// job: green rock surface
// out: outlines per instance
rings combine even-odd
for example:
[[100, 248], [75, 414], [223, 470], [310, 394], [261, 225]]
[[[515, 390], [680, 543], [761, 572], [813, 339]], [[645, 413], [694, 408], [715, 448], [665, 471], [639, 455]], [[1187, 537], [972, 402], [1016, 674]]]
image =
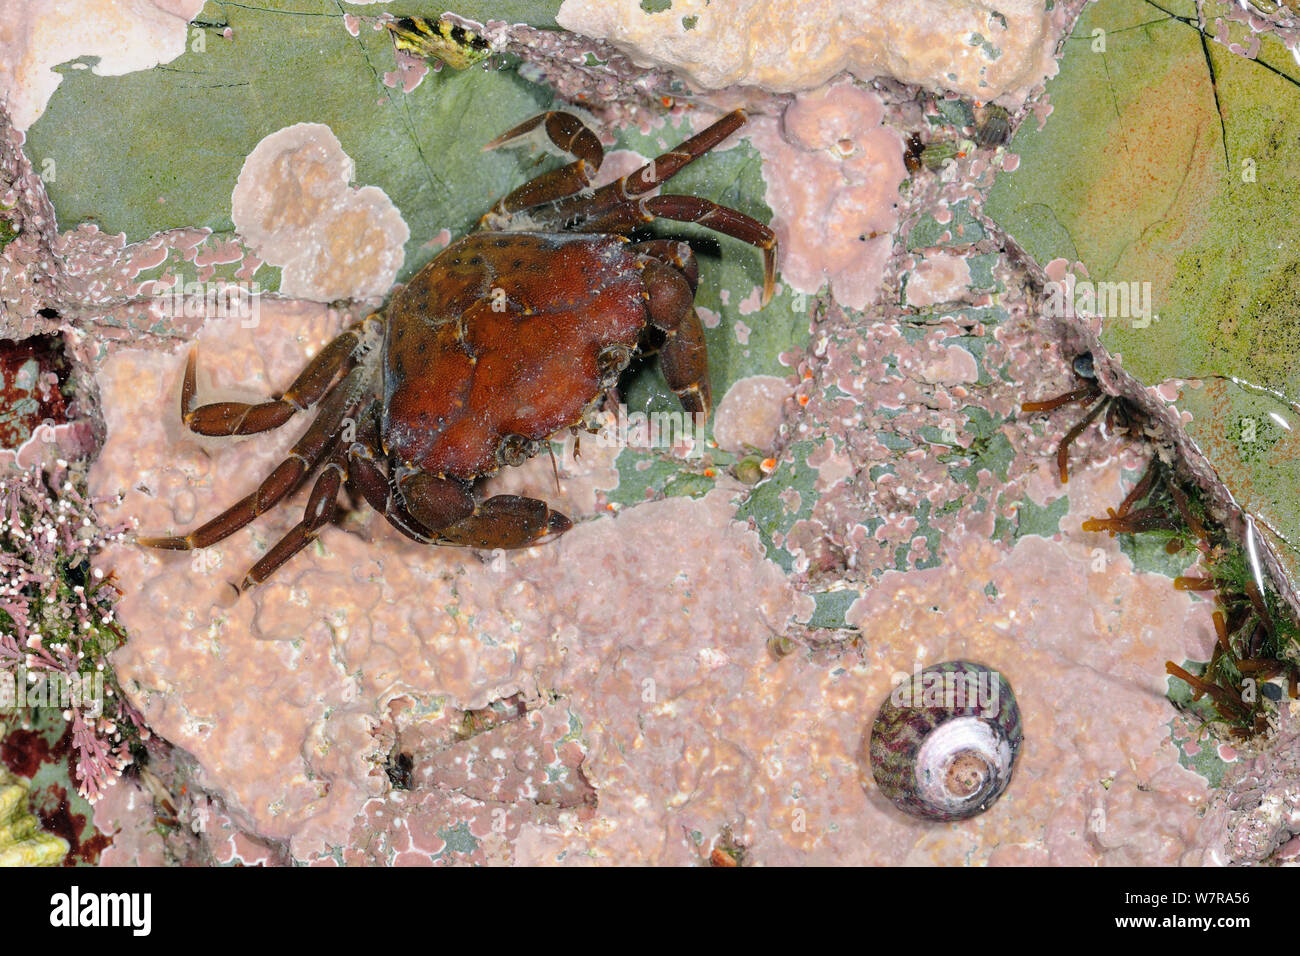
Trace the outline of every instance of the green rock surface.
[[[272, 0], [259, 6], [210, 2], [196, 20], [230, 27], [228, 40], [218, 29], [192, 30], [187, 53], [154, 69], [108, 78], [65, 65], [63, 81], [44, 114], [29, 130], [26, 151], [38, 167], [52, 159], [58, 174], [45, 182], [62, 230], [86, 221], [136, 242], [162, 230], [191, 226], [207, 227], [220, 234], [231, 233], [230, 198], [244, 159], [266, 135], [302, 121], [328, 124], [355, 165], [355, 183], [380, 187], [395, 202], [411, 229], [402, 280], [432, 257], [425, 244], [445, 227], [457, 236], [469, 229], [486, 209], [485, 202], [519, 183], [519, 159], [504, 150], [485, 154], [481, 147], [502, 131], [551, 104], [551, 92], [527, 83], [512, 69], [431, 72], [409, 95], [384, 83], [384, 74], [398, 69], [390, 35], [363, 22], [355, 38], [346, 28], [344, 13], [372, 18], [381, 13], [440, 15], [447, 5], [425, 2], [355, 6], [317, 0]], [[553, 23], [554, 4], [495, 4], [473, 2], [456, 5], [466, 16], [514, 16], [526, 22]]]

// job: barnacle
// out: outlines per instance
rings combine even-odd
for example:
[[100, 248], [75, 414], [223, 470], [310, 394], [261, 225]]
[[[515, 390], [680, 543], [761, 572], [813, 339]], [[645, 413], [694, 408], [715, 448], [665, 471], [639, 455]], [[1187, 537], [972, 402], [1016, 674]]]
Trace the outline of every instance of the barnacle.
[[1005, 108], [992, 104], [986, 104], [976, 110], [977, 125], [975, 132], [975, 142], [983, 148], [1004, 146], [1011, 138], [1011, 116]]

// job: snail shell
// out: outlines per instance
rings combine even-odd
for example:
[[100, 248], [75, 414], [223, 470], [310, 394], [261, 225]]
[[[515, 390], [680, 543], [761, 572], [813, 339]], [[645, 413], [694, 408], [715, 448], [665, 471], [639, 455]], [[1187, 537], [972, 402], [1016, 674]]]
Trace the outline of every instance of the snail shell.
[[925, 668], [897, 686], [880, 709], [872, 728], [869, 750], [872, 773], [881, 792], [907, 813], [930, 820], [949, 821], [971, 817], [990, 807], [1008, 786], [1023, 739], [1019, 710], [1010, 685], [1000, 673], [969, 661], [949, 661]]

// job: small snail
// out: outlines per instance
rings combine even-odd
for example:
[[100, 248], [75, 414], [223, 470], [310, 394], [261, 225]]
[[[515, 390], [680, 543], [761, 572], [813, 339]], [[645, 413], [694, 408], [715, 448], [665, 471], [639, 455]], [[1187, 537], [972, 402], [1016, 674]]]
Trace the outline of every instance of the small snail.
[[950, 661], [927, 667], [896, 687], [878, 713], [871, 732], [869, 755], [873, 775], [881, 792], [907, 813], [930, 820], [949, 821], [971, 817], [989, 808], [1008, 786], [1023, 739], [1019, 710], [1010, 685], [1000, 673], [969, 661]]

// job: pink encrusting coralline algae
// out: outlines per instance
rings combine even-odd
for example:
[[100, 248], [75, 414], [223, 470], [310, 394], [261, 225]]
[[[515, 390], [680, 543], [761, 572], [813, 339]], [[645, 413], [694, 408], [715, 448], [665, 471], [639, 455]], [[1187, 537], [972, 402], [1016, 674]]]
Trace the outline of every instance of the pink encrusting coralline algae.
[[883, 124], [884, 106], [878, 95], [845, 81], [801, 96], [787, 107], [779, 124], [766, 119], [755, 120], [751, 136], [764, 158], [764, 171], [768, 181], [766, 200], [773, 210], [772, 226], [780, 240], [782, 280], [799, 293], [814, 294], [829, 280], [832, 295], [845, 306], [862, 310], [878, 295], [898, 222], [898, 188], [906, 176], [899, 134]]

